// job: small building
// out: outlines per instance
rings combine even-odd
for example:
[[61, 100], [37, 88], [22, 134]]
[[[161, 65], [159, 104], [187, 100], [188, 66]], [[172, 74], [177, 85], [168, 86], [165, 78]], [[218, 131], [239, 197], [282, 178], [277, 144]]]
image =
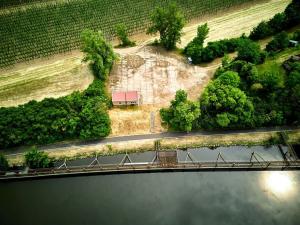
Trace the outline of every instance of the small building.
[[120, 91], [118, 92], [113, 92], [112, 95], [112, 101], [114, 106], [131, 105], [139, 105], [139, 96], [137, 91]]

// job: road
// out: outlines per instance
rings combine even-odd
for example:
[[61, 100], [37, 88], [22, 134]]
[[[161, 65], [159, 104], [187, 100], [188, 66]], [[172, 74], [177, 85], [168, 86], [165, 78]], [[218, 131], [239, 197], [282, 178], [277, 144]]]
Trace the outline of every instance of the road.
[[[56, 151], [60, 151], [64, 149], [75, 147], [80, 147], [96, 145], [104, 145], [112, 143], [132, 141], [142, 140], [146, 140], [168, 138], [181, 138], [195, 136], [202, 136], [200, 135], [207, 136], [213, 135], [236, 134], [259, 133], [269, 132], [284, 131], [291, 131], [295, 130], [300, 129], [300, 127], [270, 127], [266, 128], [253, 129], [237, 130], [229, 130], [207, 131], [198, 131], [186, 133], [187, 132], [168, 132], [148, 134], [136, 135], [125, 136], [109, 137], [101, 139], [96, 140], [84, 141], [74, 141], [57, 143], [43, 146], [39, 146], [39, 149], [48, 152]], [[21, 154], [29, 149], [22, 147], [18, 148], [6, 150], [3, 151], [5, 155], [9, 156]]]

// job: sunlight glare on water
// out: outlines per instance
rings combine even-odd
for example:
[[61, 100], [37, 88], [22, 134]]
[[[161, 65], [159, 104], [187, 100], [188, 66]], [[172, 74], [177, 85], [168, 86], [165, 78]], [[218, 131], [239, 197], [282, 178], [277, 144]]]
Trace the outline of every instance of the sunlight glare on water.
[[295, 184], [293, 182], [292, 175], [291, 177], [290, 173], [281, 171], [273, 171], [266, 174], [264, 179], [265, 181], [265, 185], [268, 191], [270, 191], [276, 195], [277, 196], [290, 196], [293, 192]]

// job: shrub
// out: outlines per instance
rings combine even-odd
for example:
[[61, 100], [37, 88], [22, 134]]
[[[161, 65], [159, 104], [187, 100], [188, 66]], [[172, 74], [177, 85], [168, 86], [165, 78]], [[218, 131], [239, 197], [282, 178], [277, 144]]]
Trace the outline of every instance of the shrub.
[[265, 60], [265, 56], [262, 52], [260, 48], [259, 44], [258, 44], [254, 42], [249, 39], [240, 39], [238, 49], [237, 47], [238, 53], [237, 61], [238, 60], [244, 60], [244, 61], [256, 64], [264, 63], [262, 62]]
[[32, 169], [42, 168], [46, 168], [53, 167], [54, 163], [52, 159], [50, 158], [49, 158], [48, 154], [42, 151], [39, 151], [37, 148], [33, 147], [32, 149], [25, 154], [25, 161], [26, 165]]
[[124, 47], [129, 46], [134, 46], [135, 44], [135, 42], [130, 41], [128, 35], [128, 30], [125, 24], [121, 23], [122, 24], [117, 24], [115, 28], [116, 35], [120, 41], [120, 46]]
[[3, 155], [5, 154], [0, 153], [0, 171], [6, 171], [9, 167], [9, 166], [8, 162], [5, 156]]
[[289, 38], [287, 33], [286, 32], [282, 32], [274, 36], [273, 40], [268, 43], [266, 47], [266, 51], [271, 53], [274, 52], [283, 50], [289, 46]]
[[169, 127], [175, 130], [186, 131], [191, 131], [195, 124], [195, 122], [198, 118], [200, 114], [200, 108], [198, 103], [192, 102], [187, 99], [187, 94], [184, 90], [180, 90], [176, 92], [175, 100], [171, 101], [171, 106], [168, 108], [162, 109], [161, 108], [160, 113], [162, 120], [164, 123], [169, 125]]

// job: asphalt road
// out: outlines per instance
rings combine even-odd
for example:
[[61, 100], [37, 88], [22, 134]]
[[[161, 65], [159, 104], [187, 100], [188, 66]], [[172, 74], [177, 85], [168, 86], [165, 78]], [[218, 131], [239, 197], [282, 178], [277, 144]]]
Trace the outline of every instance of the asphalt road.
[[[63, 148], [78, 147], [82, 147], [86, 145], [91, 145], [106, 144], [120, 142], [140, 140], [158, 139], [165, 138], [182, 138], [186, 137], [203, 135], [207, 136], [212, 135], [235, 134], [256, 133], [266, 132], [283, 131], [290, 131], [300, 129], [300, 127], [269, 127], [267, 128], [252, 129], [242, 130], [229, 130], [207, 131], [198, 131], [186, 133], [187, 132], [168, 132], [148, 134], [127, 136], [109, 137], [105, 138], [96, 140], [84, 141], [77, 141], [63, 142], [47, 145], [42, 146], [38, 146], [40, 150], [49, 151], [55, 151]], [[29, 149], [25, 147], [19, 147], [21, 148], [16, 148], [4, 150], [4, 154], [9, 155], [14, 155], [22, 153]]]

